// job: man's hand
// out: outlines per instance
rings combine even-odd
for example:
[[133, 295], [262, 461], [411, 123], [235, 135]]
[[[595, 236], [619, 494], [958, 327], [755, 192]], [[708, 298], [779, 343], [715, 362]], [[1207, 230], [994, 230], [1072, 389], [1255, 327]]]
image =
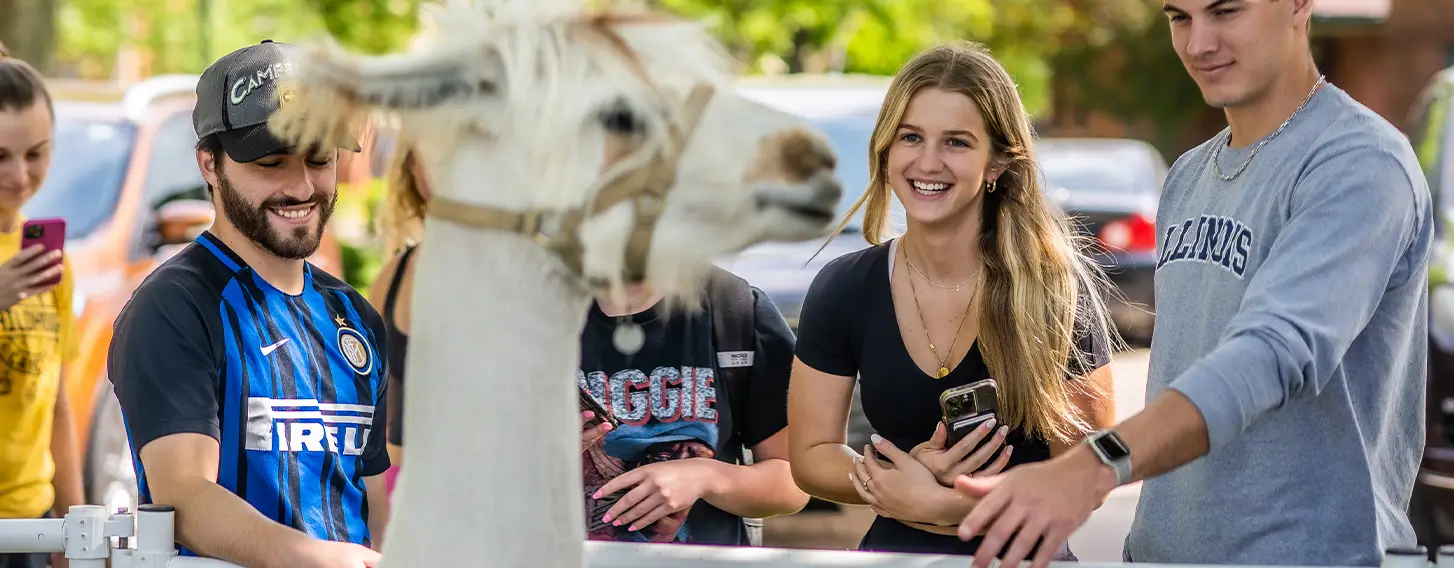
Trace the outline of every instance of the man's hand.
[[69, 568], [69, 561], [65, 556], [64, 552], [50, 554], [49, 563], [50, 568]]
[[1002, 550], [1001, 566], [1018, 566], [1042, 537], [1031, 568], [1046, 568], [1054, 555], [1067, 541], [1070, 535], [1083, 524], [1116, 485], [1114, 472], [1099, 461], [1086, 446], [1082, 445], [1061, 456], [1048, 461], [1020, 466], [1004, 474], [987, 478], [959, 477], [955, 483], [955, 489], [979, 501], [960, 524], [958, 536], [965, 541], [984, 533], [982, 544], [975, 553], [972, 568], [987, 568]]
[[582, 451], [585, 451], [605, 437], [606, 434], [612, 430], [612, 426], [608, 423], [604, 421], [594, 425], [588, 425], [595, 416], [594, 412], [588, 410], [581, 413], [581, 437]]
[[706, 495], [713, 478], [713, 467], [717, 464], [710, 458], [693, 458], [653, 463], [633, 469], [611, 480], [593, 495], [594, 499], [634, 487], [609, 509], [602, 520], [615, 526], [627, 525], [630, 531], [640, 530], [668, 515], [687, 509]]
[[[952, 526], [954, 520], [943, 518], [946, 489], [940, 486], [933, 473], [925, 466], [878, 435], [873, 435], [873, 445], [865, 446], [863, 456], [855, 462], [855, 471], [849, 474], [850, 481], [861, 498], [879, 515], [904, 521], [935, 525], [946, 524]], [[893, 465], [884, 465], [877, 458], [880, 453], [891, 461]]]
[[43, 254], [44, 246], [34, 245], [23, 250], [0, 265], [0, 310], [7, 309], [34, 295], [42, 293], [50, 289], [54, 285], [44, 283], [60, 276], [65, 268], [61, 262], [62, 253], [58, 250]]
[[[1008, 430], [1006, 426], [993, 431], [997, 420], [991, 418], [969, 433], [952, 447], [945, 449], [947, 438], [947, 428], [942, 421], [938, 423], [931, 439], [914, 447], [908, 454], [930, 470], [941, 485], [951, 487], [958, 476], [972, 474], [979, 478], [997, 474], [1008, 465], [1012, 447], [1008, 445], [993, 463], [989, 463], [995, 452], [1004, 443]], [[970, 451], [994, 431], [993, 439], [970, 455]]]
[[376, 551], [358, 544], [312, 539], [308, 539], [297, 548], [287, 560], [286, 565], [293, 568], [372, 568], [380, 563], [382, 556]]

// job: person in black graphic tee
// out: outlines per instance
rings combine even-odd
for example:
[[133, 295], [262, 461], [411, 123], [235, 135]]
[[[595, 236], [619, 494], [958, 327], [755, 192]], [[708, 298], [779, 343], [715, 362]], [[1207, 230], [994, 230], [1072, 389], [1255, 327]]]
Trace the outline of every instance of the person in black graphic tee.
[[[582, 440], [588, 538], [600, 540], [736, 545], [751, 545], [749, 519], [794, 513], [807, 505], [808, 497], [794, 483], [787, 462], [787, 393], [795, 340], [782, 315], [762, 292], [728, 272], [716, 271], [712, 281], [751, 300], [751, 322], [731, 320], [752, 333], [750, 356], [738, 366], [723, 372], [730, 346], [716, 345], [713, 326], [741, 316], [708, 294], [704, 311], [677, 310], [666, 318], [658, 298], [639, 288], [628, 289], [630, 308], [617, 308], [606, 298], [593, 303], [581, 336], [581, 364], [576, 381], [622, 423], [615, 431], [582, 409]], [[391, 242], [401, 251], [384, 267], [371, 291], [389, 329], [389, 441], [396, 465], [404, 466], [403, 404], [413, 270], [410, 253], [416, 254], [430, 186], [403, 148], [391, 173], [391, 200], [387, 226]], [[646, 337], [642, 350], [630, 356], [619, 353], [612, 338], [622, 317], [641, 325]], [[752, 465], [740, 465], [745, 450], [751, 450]], [[734, 383], [730, 377], [743, 377], [745, 384]]]
[[[786, 401], [794, 339], [785, 319], [761, 291], [752, 287], [756, 342], [747, 385], [733, 385], [724, 380], [722, 349], [714, 344], [713, 317], [732, 317], [715, 308], [710, 297], [704, 311], [677, 310], [665, 317], [658, 298], [637, 287], [624, 307], [599, 298], [592, 306], [581, 339], [581, 366], [576, 381], [622, 423], [601, 438], [582, 440], [588, 539], [634, 542], [668, 542], [740, 546], [749, 544], [746, 519], [794, 513], [806, 506], [808, 498], [794, 483], [786, 460], [788, 455]], [[644, 327], [646, 344], [634, 355], [621, 354], [614, 344], [613, 335], [623, 316]], [[753, 464], [738, 465], [744, 449], [752, 450]], [[729, 278], [742, 287], [748, 285], [729, 273], [717, 272], [713, 278]]]
[[[791, 466], [798, 484], [811, 495], [836, 502], [871, 505], [879, 516], [859, 544], [862, 550], [974, 555], [982, 536], [961, 542], [955, 531], [975, 502], [952, 488], [961, 475], [984, 476], [1067, 453], [1092, 431], [1109, 426], [1114, 418], [1109, 363], [1112, 338], [1093, 265], [1075, 250], [1065, 223], [1044, 199], [1036, 174], [1029, 121], [1010, 77], [995, 59], [976, 47], [954, 45], [930, 49], [905, 65], [890, 85], [872, 140], [870, 187], [846, 217], [865, 209], [863, 234], [872, 247], [833, 260], [815, 277], [802, 306], [790, 394]], [[938, 397], [942, 391], [990, 378], [997, 380], [998, 424], [981, 427], [948, 449]], [[856, 375], [866, 417], [876, 431], [871, 447], [846, 447], [845, 426]], [[891, 196], [903, 204], [908, 228], [901, 238], [890, 238], [886, 221]], [[1075, 558], [1068, 549], [1043, 551], [1063, 561]]]

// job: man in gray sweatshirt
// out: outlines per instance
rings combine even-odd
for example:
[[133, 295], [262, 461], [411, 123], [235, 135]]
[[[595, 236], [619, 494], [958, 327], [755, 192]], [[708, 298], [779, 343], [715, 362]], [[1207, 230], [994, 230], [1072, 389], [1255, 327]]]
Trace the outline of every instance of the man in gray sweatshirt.
[[960, 479], [956, 487], [978, 502], [961, 526], [961, 537], [987, 534], [973, 565], [982, 568], [1003, 548], [1005, 565], [1017, 564], [1038, 537], [1046, 537], [1039, 550], [1056, 550], [1114, 487], [1145, 478], [1135, 520], [1125, 547], [1126, 559], [1137, 562], [1377, 566], [1387, 548], [1413, 545], [1415, 538], [1406, 513], [1424, 443], [1427, 271], [1433, 228], [1429, 190], [1411, 147], [1398, 130], [1319, 75], [1308, 48], [1307, 31], [1314, 0], [1164, 0], [1175, 48], [1209, 104], [1224, 109], [1231, 127], [1176, 160], [1167, 177], [1158, 212], [1157, 322], [1152, 345], [1145, 410], [1052, 461], [1023, 466], [992, 479]]

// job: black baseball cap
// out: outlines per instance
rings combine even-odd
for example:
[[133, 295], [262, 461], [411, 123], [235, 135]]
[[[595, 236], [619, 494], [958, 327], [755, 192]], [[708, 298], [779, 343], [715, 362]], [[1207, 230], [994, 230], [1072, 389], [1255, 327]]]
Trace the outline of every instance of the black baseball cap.
[[[292, 145], [279, 139], [268, 130], [268, 118], [279, 109], [282, 100], [278, 82], [293, 71], [292, 57], [296, 49], [293, 45], [264, 40], [259, 44], [245, 47], [221, 57], [201, 74], [196, 88], [197, 100], [193, 112], [194, 129], [199, 138], [214, 134], [218, 135], [222, 148], [233, 161], [244, 163], [255, 161], [269, 155], [291, 151]], [[355, 140], [349, 139], [340, 148], [356, 151], [362, 150]]]

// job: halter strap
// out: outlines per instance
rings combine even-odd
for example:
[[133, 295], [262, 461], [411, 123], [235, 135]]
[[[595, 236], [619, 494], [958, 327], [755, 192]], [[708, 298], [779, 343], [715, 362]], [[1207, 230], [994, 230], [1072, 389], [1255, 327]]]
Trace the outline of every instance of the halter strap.
[[582, 223], [591, 217], [620, 203], [632, 201], [635, 223], [625, 251], [626, 278], [630, 283], [644, 280], [652, 235], [666, 201], [667, 193], [675, 182], [677, 165], [683, 148], [697, 127], [714, 90], [711, 86], [699, 84], [694, 87], [688, 97], [682, 122], [669, 124], [669, 142], [655, 149], [649, 161], [641, 167], [625, 171], [606, 181], [588, 206], [561, 210], [541, 209], [514, 211], [440, 197], [431, 198], [426, 216], [475, 228], [510, 232], [527, 236], [558, 256], [576, 276], [583, 276], [582, 256], [583, 248], [577, 231]]

